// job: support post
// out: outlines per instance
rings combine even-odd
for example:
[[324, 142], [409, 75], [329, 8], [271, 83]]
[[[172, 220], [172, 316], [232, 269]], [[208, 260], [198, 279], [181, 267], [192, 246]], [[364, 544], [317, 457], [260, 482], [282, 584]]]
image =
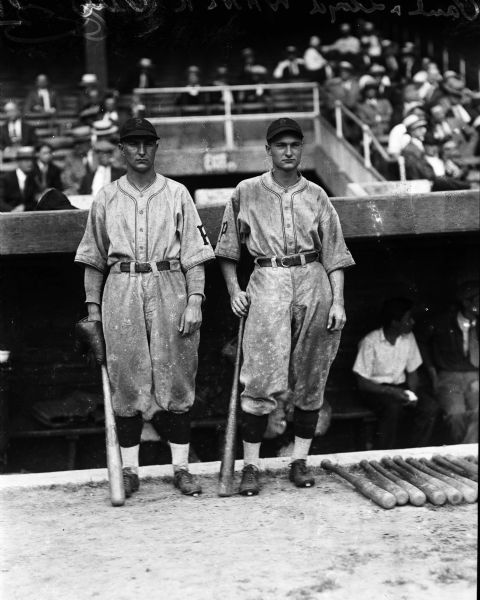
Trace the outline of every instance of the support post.
[[371, 156], [370, 147], [371, 139], [369, 127], [366, 125], [362, 125], [363, 138], [362, 140], [363, 144], [364, 158], [364, 166], [367, 168], [371, 168], [372, 164], [371, 163]]
[[84, 24], [83, 28], [84, 32], [85, 52], [85, 72], [95, 74], [99, 82], [99, 86], [101, 90], [105, 90], [108, 84], [106, 45], [107, 31], [104, 17], [105, 15], [105, 10], [100, 3], [99, 8], [95, 6], [88, 16], [84, 16]]
[[225, 136], [226, 148], [230, 150], [234, 149], [234, 130], [232, 116], [232, 94], [229, 88], [225, 87], [223, 90], [222, 95], [224, 103], [225, 111], [225, 124], [224, 128], [225, 132]]
[[337, 137], [342, 138], [343, 138], [343, 134], [342, 113], [341, 102], [339, 101], [335, 101], [335, 113], [336, 131]]

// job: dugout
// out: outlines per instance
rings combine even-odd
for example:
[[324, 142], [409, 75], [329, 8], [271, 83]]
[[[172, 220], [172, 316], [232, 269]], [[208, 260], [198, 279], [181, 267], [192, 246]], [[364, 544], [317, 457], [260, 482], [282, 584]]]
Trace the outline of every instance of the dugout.
[[[101, 387], [98, 377], [73, 350], [73, 323], [84, 315], [83, 270], [73, 264], [73, 255], [84, 229], [87, 211], [62, 211], [45, 213], [5, 214], [0, 218], [0, 259], [2, 336], [11, 351], [11, 372], [2, 371], [2, 390], [8, 390], [9, 437], [7, 471], [39, 471], [97, 467], [106, 464], [101, 416], [93, 414], [79, 427], [70, 426], [67, 432], [45, 427], [32, 413], [33, 406], [46, 401], [61, 401], [78, 391], [99, 395]], [[478, 249], [478, 198], [475, 191], [389, 197], [334, 198], [333, 202], [340, 216], [349, 247], [358, 265], [346, 274], [345, 300], [348, 319], [338, 356], [332, 369], [326, 395], [335, 412], [355, 409], [356, 398], [351, 370], [358, 340], [377, 324], [377, 310], [386, 296], [405, 295], [414, 299], [421, 310], [435, 311], [444, 308], [451, 299], [457, 279], [476, 277]], [[232, 374], [231, 364], [222, 354], [222, 347], [235, 336], [236, 322], [230, 311], [226, 290], [217, 265], [207, 265], [206, 303], [199, 356], [196, 402], [193, 415], [196, 426], [193, 442], [200, 460], [215, 460], [218, 456], [219, 427], [226, 414]], [[360, 449], [365, 440], [355, 437], [354, 422], [338, 418], [313, 450], [317, 452], [336, 452]], [[212, 241], [216, 241], [223, 208], [200, 209], [201, 217]], [[168, 461], [166, 450], [144, 444], [144, 462]]]

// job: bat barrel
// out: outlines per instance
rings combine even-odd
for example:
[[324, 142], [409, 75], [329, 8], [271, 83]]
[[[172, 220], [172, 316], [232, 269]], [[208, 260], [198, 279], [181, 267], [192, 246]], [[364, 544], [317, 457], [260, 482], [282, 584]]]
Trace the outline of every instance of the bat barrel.
[[370, 465], [376, 470], [405, 490], [408, 495], [410, 504], [417, 506], [423, 506], [427, 499], [425, 493], [417, 487], [412, 484], [401, 477], [395, 472], [389, 470], [376, 461], [370, 461]]
[[107, 466], [110, 490], [111, 506], [122, 506], [125, 502], [125, 494], [123, 481], [122, 464], [112, 403], [110, 385], [106, 365], [101, 366], [102, 383], [104, 399], [105, 423]]
[[240, 317], [235, 362], [232, 389], [230, 397], [224, 446], [221, 463], [219, 476], [219, 480], [217, 492], [219, 496], [224, 497], [230, 496], [234, 494], [233, 487], [234, 471], [237, 425], [237, 413], [239, 389], [239, 379], [241, 362], [242, 344], [245, 321], [244, 317]]

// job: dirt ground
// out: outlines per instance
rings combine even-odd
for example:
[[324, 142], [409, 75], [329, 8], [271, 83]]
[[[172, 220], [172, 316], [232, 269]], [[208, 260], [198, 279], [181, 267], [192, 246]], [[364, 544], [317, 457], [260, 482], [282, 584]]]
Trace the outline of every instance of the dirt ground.
[[133, 600], [146, 598], [156, 600], [323, 600], [473, 600], [476, 596], [477, 505], [401, 507], [386, 511], [363, 498], [336, 476], [317, 469], [317, 486], [299, 491], [286, 480], [285, 473], [265, 474], [261, 496], [217, 498], [215, 477], [201, 477], [205, 493], [197, 498], [182, 497], [167, 480], [143, 480], [140, 491], [121, 508], [111, 508], [107, 484], [4, 491], [0, 497], [1, 518], [0, 597], [4, 600], [77, 600], [98, 599]]

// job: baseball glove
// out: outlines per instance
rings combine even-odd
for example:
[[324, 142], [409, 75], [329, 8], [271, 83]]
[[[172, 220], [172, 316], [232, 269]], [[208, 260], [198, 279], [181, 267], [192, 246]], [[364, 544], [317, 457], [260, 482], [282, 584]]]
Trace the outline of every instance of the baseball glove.
[[85, 355], [92, 355], [94, 363], [98, 365], [104, 364], [106, 359], [106, 354], [105, 343], [102, 324], [100, 321], [89, 321], [87, 316], [85, 318], [76, 323], [74, 335], [75, 340], [74, 345], [74, 349]]

